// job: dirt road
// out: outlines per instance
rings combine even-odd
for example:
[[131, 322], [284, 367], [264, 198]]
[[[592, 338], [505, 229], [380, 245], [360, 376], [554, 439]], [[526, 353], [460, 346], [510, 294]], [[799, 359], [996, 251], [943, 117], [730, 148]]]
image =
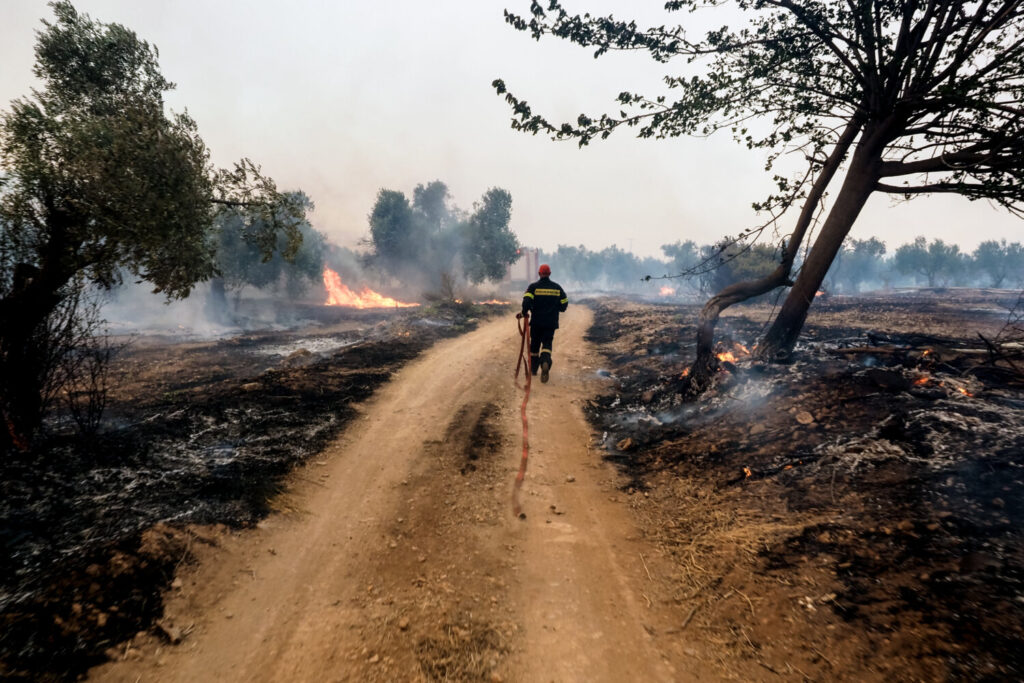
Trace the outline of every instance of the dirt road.
[[549, 384], [535, 383], [529, 409], [532, 452], [522, 498], [526, 520], [513, 518], [509, 497], [520, 454], [519, 394], [510, 377], [518, 340], [512, 316], [485, 324], [470, 334], [441, 343], [399, 373], [364, 406], [364, 416], [335, 443], [295, 473], [289, 493], [273, 502], [278, 511], [253, 531], [217, 535], [210, 546], [198, 547], [199, 566], [182, 568], [167, 606], [166, 628], [183, 642], [173, 647], [144, 634], [125, 646], [117, 661], [92, 670], [92, 679], [103, 681], [323, 681], [327, 680], [672, 681], [695, 677], [671, 628], [680, 622], [679, 610], [662, 599], [666, 570], [641, 542], [615, 471], [596, 454], [580, 405], [599, 387], [598, 360], [582, 339], [591, 314], [580, 306], [571, 308], [556, 339], [555, 366]]

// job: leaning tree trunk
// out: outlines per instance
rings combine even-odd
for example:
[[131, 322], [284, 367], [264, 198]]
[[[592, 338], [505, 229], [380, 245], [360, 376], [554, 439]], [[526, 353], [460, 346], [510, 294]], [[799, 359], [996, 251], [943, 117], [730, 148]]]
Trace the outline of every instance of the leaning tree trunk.
[[793, 232], [784, 249], [781, 261], [774, 271], [764, 278], [736, 283], [725, 288], [706, 303], [699, 316], [698, 323], [696, 357], [681, 391], [691, 395], [701, 394], [709, 385], [719, 365], [714, 352], [714, 338], [715, 328], [722, 311], [733, 305], [768, 292], [778, 287], [791, 284], [789, 277], [793, 263], [825, 192], [846, 156], [862, 127], [860, 119], [854, 119], [847, 125], [810, 189]]
[[806, 319], [809, 308], [842, 244], [878, 181], [879, 158], [857, 150], [836, 201], [830, 212], [779, 313], [758, 349], [758, 357], [772, 360], [784, 359], [791, 353]]

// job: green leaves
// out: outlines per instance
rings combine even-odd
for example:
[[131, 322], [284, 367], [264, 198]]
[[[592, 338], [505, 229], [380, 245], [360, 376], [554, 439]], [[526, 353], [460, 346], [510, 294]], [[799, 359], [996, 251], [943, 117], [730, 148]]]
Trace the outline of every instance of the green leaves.
[[517, 237], [510, 229], [512, 198], [509, 192], [500, 188], [491, 188], [484, 195], [481, 202], [462, 228], [462, 246], [461, 253], [464, 273], [471, 282], [478, 283], [488, 279], [497, 280], [504, 276], [508, 265], [512, 264], [517, 258], [519, 245]]
[[[706, 31], [702, 37], [689, 36], [683, 25], [642, 27], [610, 16], [571, 15], [555, 0], [545, 9], [531, 2], [529, 15], [522, 17], [506, 12], [507, 23], [536, 37], [551, 35], [595, 51], [595, 57], [614, 50], [646, 53], [655, 62], [676, 65], [664, 78], [665, 90], [649, 96], [620, 92], [615, 113], [578, 115], [574, 121], [554, 122], [534, 112], [527, 101], [509, 92], [503, 80], [493, 85], [512, 107], [514, 129], [586, 145], [595, 138], [605, 138], [625, 125], [643, 139], [711, 134], [725, 129], [749, 149], [769, 149], [768, 170], [781, 154], [796, 152], [808, 157], [810, 171], [801, 182], [812, 184], [832, 151], [840, 148], [842, 157], [866, 145], [868, 154], [884, 162], [883, 176], [912, 176], [903, 186], [880, 183], [877, 189], [909, 197], [932, 192], [954, 192], [972, 199], [989, 198], [1024, 216], [1024, 5], [1018, 2], [970, 3], [947, 0], [926, 3], [769, 0], [689, 0], [664, 3], [665, 11], [714, 10], [731, 4], [742, 19]], [[862, 135], [853, 146], [840, 142], [840, 132], [852, 124]], [[788, 205], [801, 196], [800, 185], [791, 186]], [[775, 196], [760, 205], [780, 205]]]
[[55, 16], [38, 35], [35, 72], [44, 85], [30, 97], [16, 101], [0, 117], [0, 167], [6, 180], [0, 191], [0, 222], [7, 226], [2, 239], [8, 244], [33, 245], [30, 252], [20, 249], [18, 257], [43, 271], [58, 286], [80, 273], [103, 287], [115, 284], [124, 272], [152, 283], [155, 290], [171, 297], [186, 297], [194, 284], [215, 274], [214, 240], [210, 236], [215, 206], [230, 206], [245, 214], [253, 232], [247, 237], [268, 260], [278, 247], [278, 233], [285, 235], [284, 255], [294, 255], [302, 238], [297, 227], [305, 211], [294, 195], [284, 195], [253, 161], [243, 159], [230, 169], [214, 169], [194, 121], [185, 113], [166, 113], [162, 94], [174, 86], [160, 74], [156, 49], [121, 25], [98, 23], [63, 1], [52, 3]]
[[504, 276], [506, 267], [517, 258], [518, 240], [510, 228], [512, 198], [508, 191], [498, 188], [489, 189], [469, 215], [449, 203], [450, 196], [446, 185], [439, 180], [415, 187], [412, 205], [401, 191], [381, 189], [369, 218], [375, 262], [387, 271], [422, 276], [423, 280], [435, 282], [443, 274], [451, 275], [457, 263], [469, 280], [479, 283], [487, 279], [499, 279]]

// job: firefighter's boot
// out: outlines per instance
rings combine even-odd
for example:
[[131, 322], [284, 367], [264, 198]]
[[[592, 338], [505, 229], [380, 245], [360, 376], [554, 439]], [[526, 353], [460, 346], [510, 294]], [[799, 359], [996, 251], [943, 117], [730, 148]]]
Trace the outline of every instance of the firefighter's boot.
[[550, 358], [544, 358], [541, 362], [541, 382], [544, 383], [548, 382], [549, 378], [549, 374], [551, 366], [551, 362]]

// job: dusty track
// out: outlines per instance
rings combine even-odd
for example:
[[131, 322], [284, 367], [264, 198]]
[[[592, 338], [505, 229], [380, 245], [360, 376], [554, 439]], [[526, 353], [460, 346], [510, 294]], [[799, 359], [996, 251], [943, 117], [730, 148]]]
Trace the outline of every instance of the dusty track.
[[556, 681], [684, 680], [698, 672], [685, 670], [678, 640], [655, 639], [679, 623], [678, 611], [660, 601], [665, 574], [653, 553], [642, 545], [613, 470], [591, 449], [591, 433], [579, 407], [597, 388], [597, 360], [582, 338], [591, 318], [588, 310], [575, 306], [562, 320], [551, 383], [535, 384], [530, 406], [532, 456], [523, 495], [525, 521], [512, 517], [509, 495], [519, 457], [519, 394], [512, 384], [511, 366], [518, 339], [512, 317], [491, 322], [468, 335], [441, 343], [398, 374], [364, 408], [364, 416], [310, 464], [296, 472], [290, 492], [275, 503], [280, 510], [254, 531], [220, 536], [215, 547], [201, 549], [199, 566], [181, 570], [177, 593], [168, 597], [167, 624], [188, 634], [173, 648], [143, 636], [123, 647], [122, 660], [94, 669], [92, 679], [106, 681], [188, 681], [455, 680]]

